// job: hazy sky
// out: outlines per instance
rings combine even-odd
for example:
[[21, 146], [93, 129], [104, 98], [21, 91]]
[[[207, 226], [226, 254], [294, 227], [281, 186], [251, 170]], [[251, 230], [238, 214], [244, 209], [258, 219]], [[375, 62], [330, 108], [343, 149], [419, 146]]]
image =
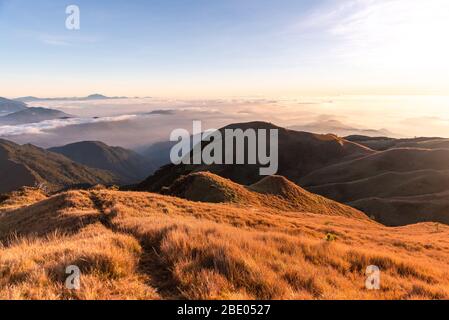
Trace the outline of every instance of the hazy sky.
[[[346, 94], [432, 94], [449, 95], [449, 42], [446, 37], [449, 27], [449, 0], [173, 0], [131, 0], [127, 1], [103, 0], [0, 0], [0, 96], [12, 97], [25, 95], [48, 96], [65, 96], [84, 95], [97, 92], [109, 95], [195, 97], [246, 96], [286, 96]], [[66, 5], [77, 4], [81, 11], [81, 29], [76, 32], [65, 29]]]

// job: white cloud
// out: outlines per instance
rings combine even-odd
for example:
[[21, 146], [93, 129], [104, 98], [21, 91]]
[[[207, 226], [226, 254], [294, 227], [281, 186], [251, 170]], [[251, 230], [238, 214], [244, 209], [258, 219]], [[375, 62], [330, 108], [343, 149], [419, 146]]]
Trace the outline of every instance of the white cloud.
[[[342, 1], [333, 1], [327, 7], [321, 7], [311, 14], [296, 27], [297, 32], [304, 34], [314, 34], [326, 43], [324, 51], [330, 53], [328, 57], [332, 61], [330, 66], [342, 64], [352, 80], [357, 79], [368, 81], [373, 78], [385, 84], [392, 80], [398, 83], [406, 84], [410, 82], [417, 82], [428, 85], [429, 87], [442, 86], [446, 89], [449, 81], [449, 43], [447, 39], [447, 30], [449, 30], [449, 0], [344, 0]], [[354, 78], [354, 72], [358, 72]]]
[[27, 134], [42, 134], [50, 130], [76, 125], [85, 124], [89, 124], [105, 122], [113, 122], [124, 121], [132, 119], [136, 117], [136, 115], [121, 115], [113, 117], [89, 118], [76, 118], [62, 119], [48, 120], [37, 123], [24, 124], [18, 125], [14, 125], [0, 126], [0, 136], [13, 136]]
[[43, 34], [37, 34], [36, 36], [38, 40], [46, 44], [54, 46], [72, 46], [82, 44], [89, 44], [97, 42], [96, 38], [91, 36], [69, 35], [65, 35]]

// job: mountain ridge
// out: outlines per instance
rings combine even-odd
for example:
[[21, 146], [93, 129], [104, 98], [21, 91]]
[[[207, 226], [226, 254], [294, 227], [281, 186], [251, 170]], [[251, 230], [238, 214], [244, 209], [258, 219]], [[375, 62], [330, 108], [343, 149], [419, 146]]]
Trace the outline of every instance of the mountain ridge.
[[117, 178], [112, 173], [102, 170], [94, 169], [72, 161], [64, 156], [45, 150], [29, 144], [19, 145], [9, 141], [0, 139], [0, 193], [17, 190], [25, 186], [32, 187], [39, 184], [45, 184], [48, 189], [53, 191], [71, 186], [83, 184], [91, 185], [100, 184], [112, 184], [117, 182]]
[[365, 214], [350, 207], [311, 193], [301, 188], [284, 177], [278, 176], [272, 176], [266, 177], [254, 185], [248, 186], [243, 186], [209, 172], [197, 172], [182, 177], [178, 179], [169, 187], [163, 190], [163, 194], [174, 196], [192, 201], [216, 203], [230, 203], [243, 206], [250, 206], [259, 205], [284, 211], [297, 211], [328, 215], [334, 215], [350, 217], [360, 219], [368, 219]]
[[107, 170], [112, 172], [120, 178], [123, 184], [129, 184], [139, 182], [155, 170], [152, 165], [147, 159], [135, 152], [121, 147], [115, 147], [109, 146], [102, 142], [98, 141], [81, 141], [58, 147], [49, 148], [48, 150], [57, 153], [61, 154], [77, 162], [93, 168]]
[[[347, 141], [334, 135], [322, 135], [304, 132], [299, 132], [282, 128], [270, 123], [258, 121], [246, 123], [232, 124], [219, 130], [222, 131], [228, 129], [240, 129], [244, 130], [249, 129], [262, 129], [266, 130], [273, 129], [277, 129], [279, 133], [279, 169], [277, 174], [285, 177], [294, 182], [298, 181], [304, 175], [325, 166], [342, 161], [364, 156], [376, 152], [368, 148], [359, 144]], [[185, 175], [193, 172], [204, 171], [209, 171], [229, 179], [235, 182], [246, 185], [252, 184], [260, 180], [259, 169], [262, 166], [256, 165], [244, 165], [240, 166], [228, 165], [176, 165], [170, 164], [161, 168], [152, 176], [137, 186], [137, 190], [159, 191], [163, 186], [168, 186], [172, 183], [181, 175]]]
[[7, 125], [16, 125], [21, 124], [36, 123], [48, 120], [62, 119], [66, 118], [70, 118], [74, 117], [74, 116], [58, 110], [48, 108], [38, 107], [28, 107], [28, 108], [0, 117], [0, 124]]
[[129, 97], [110, 97], [100, 94], [96, 93], [83, 97], [69, 97], [47, 98], [43, 98], [31, 96], [21, 97], [13, 99], [16, 101], [23, 102], [28, 102], [49, 101], [79, 101], [100, 100], [105, 100], [122, 99], [126, 99]]
[[11, 113], [23, 110], [27, 108], [27, 106], [25, 103], [8, 99], [1, 97], [0, 98], [0, 114], [4, 114]]
[[[10, 196], [4, 201], [0, 200], [0, 217], [0, 254], [4, 268], [0, 282], [0, 296], [10, 299], [98, 299], [102, 300], [121, 299], [159, 300], [164, 299], [218, 300], [225, 299], [305, 299], [309, 300], [352, 299], [447, 299], [449, 295], [449, 281], [445, 275], [449, 259], [447, 251], [449, 226], [427, 223], [398, 228], [390, 228], [366, 219], [277, 210], [262, 206], [242, 206], [230, 203], [223, 204], [194, 202], [174, 197], [145, 192], [122, 192], [101, 187], [87, 190], [74, 190], [47, 197], [31, 190]], [[66, 266], [75, 264], [79, 266], [89, 290], [64, 290]], [[382, 290], [365, 290], [366, 267], [370, 265], [375, 265], [382, 269]]]

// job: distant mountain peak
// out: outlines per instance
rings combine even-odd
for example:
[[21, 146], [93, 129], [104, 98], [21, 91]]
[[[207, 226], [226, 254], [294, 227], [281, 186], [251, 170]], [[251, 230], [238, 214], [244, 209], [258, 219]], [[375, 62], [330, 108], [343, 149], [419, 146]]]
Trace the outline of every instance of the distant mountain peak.
[[8, 114], [5, 116], [0, 117], [0, 124], [5, 124], [12, 125], [32, 123], [36, 123], [48, 120], [54, 120], [56, 119], [71, 118], [75, 116], [63, 112], [58, 110], [40, 107], [30, 107]]
[[20, 102], [29, 102], [50, 101], [79, 101], [98, 100], [119, 99], [125, 99], [128, 97], [109, 97], [101, 94], [95, 93], [96, 94], [92, 94], [85, 97], [67, 97], [47, 98], [43, 98], [31, 96], [17, 98], [13, 101]]
[[0, 97], [0, 114], [4, 114], [11, 113], [23, 110], [27, 108], [27, 106], [24, 102], [12, 100], [6, 98]]
[[275, 124], [269, 122], [263, 121], [251, 121], [253, 122], [239, 123], [231, 124], [223, 128], [222, 129], [222, 130], [229, 129], [240, 129], [244, 130], [248, 129], [252, 129], [256, 130], [261, 129], [269, 130], [272, 129], [285, 130], [285, 129], [275, 125]]
[[323, 120], [319, 119], [317, 121], [300, 125], [288, 127], [293, 130], [300, 131], [311, 132], [319, 134], [332, 134], [340, 136], [360, 135], [369, 136], [387, 136], [394, 137], [398, 134], [393, 133], [386, 129], [376, 129], [364, 128], [347, 124], [337, 119], [325, 119]]
[[92, 94], [86, 97], [88, 99], [108, 99], [110, 98], [106, 96], [101, 94]]

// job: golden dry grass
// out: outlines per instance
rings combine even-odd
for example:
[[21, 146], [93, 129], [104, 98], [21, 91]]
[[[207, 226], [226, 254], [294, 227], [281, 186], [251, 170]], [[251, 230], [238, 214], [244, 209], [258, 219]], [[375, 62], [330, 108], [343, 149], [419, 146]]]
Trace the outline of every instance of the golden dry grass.
[[[84, 228], [76, 235], [71, 237], [56, 233], [43, 238], [25, 239], [16, 239], [9, 243], [8, 247], [1, 250], [0, 295], [2, 299], [119, 299], [128, 297], [143, 299], [158, 299], [159, 297], [153, 288], [144, 284], [145, 276], [135, 273], [141, 251], [139, 244], [133, 237], [120, 234], [116, 234], [97, 223]], [[65, 288], [66, 268], [71, 265], [75, 265], [79, 267], [82, 273], [82, 290], [69, 290]]]
[[47, 196], [42, 190], [34, 188], [27, 187], [23, 187], [21, 190], [15, 191], [4, 195], [0, 195], [0, 213], [6, 211], [15, 209], [36, 203], [47, 198]]
[[282, 211], [295, 211], [317, 213], [325, 215], [331, 215], [346, 216], [361, 219], [368, 219], [366, 215], [360, 211], [353, 208], [311, 193], [303, 189], [292, 182], [281, 176], [270, 176], [263, 179], [257, 183], [247, 187], [238, 184], [209, 172], [199, 172], [183, 176], [175, 181], [170, 187], [164, 190], [164, 193], [170, 195], [194, 201], [214, 203], [233, 203], [244, 207], [251, 206], [260, 206]]
[[[127, 192], [98, 189], [59, 194], [26, 207], [5, 212], [0, 218], [0, 237], [4, 246], [0, 249], [0, 298], [5, 299], [445, 299], [449, 298], [449, 280], [446, 275], [449, 258], [449, 227], [430, 223], [390, 229], [370, 220], [334, 215], [327, 215], [279, 209], [260, 204], [242, 205], [237, 203], [215, 204], [192, 202], [178, 198], [149, 193]], [[72, 264], [79, 265], [82, 271], [80, 291], [71, 291], [64, 288], [65, 267]], [[377, 265], [381, 270], [381, 291], [370, 291], [365, 288], [365, 268], [370, 265]], [[324, 240], [328, 234], [332, 235], [333, 241]]]

